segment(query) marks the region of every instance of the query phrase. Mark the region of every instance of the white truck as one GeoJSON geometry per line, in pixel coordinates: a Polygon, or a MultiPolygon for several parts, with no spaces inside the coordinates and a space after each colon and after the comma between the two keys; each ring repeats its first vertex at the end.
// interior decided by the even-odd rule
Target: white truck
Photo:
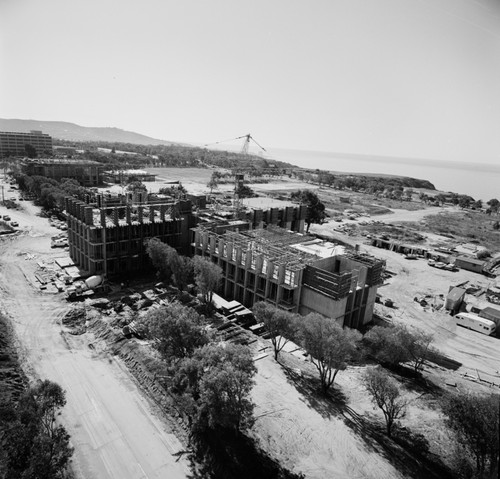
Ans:
{"type": "Polygon", "coordinates": [[[456,324],[463,327],[488,335],[492,335],[496,329],[496,324],[492,321],[481,317],[475,314],[471,313],[461,312],[463,313],[458,313],[455,317],[456,324]]]}
{"type": "Polygon", "coordinates": [[[66,290],[66,298],[68,301],[72,301],[84,299],[91,296],[95,293],[100,292],[106,292],[109,288],[105,282],[104,277],[99,275],[94,275],[96,276],[91,276],[84,281],[75,282],[71,287],[66,290]]]}

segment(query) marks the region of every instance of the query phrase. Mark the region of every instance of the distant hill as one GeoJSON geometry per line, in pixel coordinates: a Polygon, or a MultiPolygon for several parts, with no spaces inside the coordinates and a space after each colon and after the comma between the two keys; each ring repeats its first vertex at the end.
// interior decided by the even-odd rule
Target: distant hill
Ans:
{"type": "Polygon", "coordinates": [[[81,142],[88,141],[96,141],[128,143],[142,145],[171,145],[176,143],[163,140],[155,139],[141,134],[112,127],[85,127],[73,123],[58,121],[25,120],[19,119],[0,119],[0,131],[23,132],[28,132],[31,130],[40,130],[56,139],[81,142]]]}

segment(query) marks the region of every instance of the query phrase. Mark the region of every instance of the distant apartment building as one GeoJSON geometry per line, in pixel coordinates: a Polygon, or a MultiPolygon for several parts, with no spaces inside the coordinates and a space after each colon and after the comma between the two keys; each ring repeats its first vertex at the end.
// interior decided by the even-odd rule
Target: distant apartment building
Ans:
{"type": "Polygon", "coordinates": [[[205,256],[223,269],[223,281],[219,293],[224,297],[234,299],[249,307],[259,301],[265,301],[283,309],[305,315],[314,312],[336,320],[342,325],[358,329],[371,321],[378,286],[382,284],[385,262],[366,254],[345,251],[342,247],[305,235],[270,226],[264,229],[219,234],[201,227],[193,228],[193,254],[205,256]]]}
{"type": "Polygon", "coordinates": [[[68,220],[68,239],[71,258],[79,268],[90,274],[103,274],[107,276],[117,276],[145,270],[151,267],[146,250],[145,239],[157,238],[175,248],[181,253],[189,254],[189,229],[194,226],[191,201],[168,200],[148,200],[147,195],[133,194],[113,196],[99,194],[91,200],[90,196],[83,202],[69,197],[65,199],[65,207],[68,220]]]}
{"type": "Polygon", "coordinates": [[[28,133],[14,132],[0,132],[0,157],[15,156],[28,156],[27,144],[33,147],[37,155],[46,155],[50,156],[53,152],[52,137],[37,130],[32,130],[28,133]]]}
{"type": "Polygon", "coordinates": [[[53,159],[32,159],[24,161],[23,168],[24,172],[29,175],[36,175],[48,177],[59,181],[64,178],[75,179],[83,186],[96,186],[102,184],[101,172],[102,174],[102,164],[98,162],[87,160],[53,159]]]}

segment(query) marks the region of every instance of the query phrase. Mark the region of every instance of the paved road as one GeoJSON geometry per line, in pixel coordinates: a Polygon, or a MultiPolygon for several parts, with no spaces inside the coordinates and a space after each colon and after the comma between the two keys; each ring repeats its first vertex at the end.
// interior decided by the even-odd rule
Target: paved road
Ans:
{"type": "MultiPolygon", "coordinates": [[[[94,479],[136,479],[140,478],[173,479],[189,477],[188,462],[174,455],[183,449],[181,444],[156,414],[154,406],[143,396],[120,361],[98,353],[89,347],[87,336],[75,337],[63,334],[59,323],[68,306],[59,295],[43,293],[35,289],[27,279],[32,278],[35,262],[61,254],[49,249],[49,236],[58,230],[50,231],[47,222],[41,223],[41,218],[33,218],[32,231],[14,240],[0,239],[0,309],[7,312],[12,319],[17,333],[23,362],[38,377],[55,381],[67,391],[67,403],[62,415],[62,421],[72,437],[72,443],[75,448],[73,467],[77,478],[94,479]],[[18,252],[28,252],[36,254],[36,260],[26,261],[18,252]]],[[[23,221],[28,221],[29,213],[21,213],[23,221]]]]}

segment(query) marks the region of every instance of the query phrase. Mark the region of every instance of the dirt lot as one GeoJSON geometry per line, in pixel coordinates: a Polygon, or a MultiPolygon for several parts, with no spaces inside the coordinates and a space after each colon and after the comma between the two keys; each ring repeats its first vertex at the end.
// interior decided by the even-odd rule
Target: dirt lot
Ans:
{"type": "MultiPolygon", "coordinates": [[[[0,238],[0,309],[12,322],[18,341],[17,346],[22,366],[32,379],[45,378],[59,383],[66,390],[68,402],[60,418],[70,434],[75,451],[73,459],[73,470],[77,478],[112,478],[116,479],[145,477],[162,479],[166,477],[179,478],[188,477],[189,470],[187,462],[173,455],[183,449],[182,445],[170,431],[153,405],[140,391],[122,363],[109,355],[97,353],[92,346],[92,336],[86,335],[77,337],[66,334],[60,323],[60,319],[68,309],[68,305],[61,295],[42,292],[37,288],[34,276],[37,261],[48,261],[62,254],[50,249],[50,236],[59,231],[48,225],[48,220],[35,216],[39,209],[24,201],[24,211],[12,213],[23,229],[17,236],[0,238]]],[[[0,205],[0,215],[5,210],[0,205]]]]}

